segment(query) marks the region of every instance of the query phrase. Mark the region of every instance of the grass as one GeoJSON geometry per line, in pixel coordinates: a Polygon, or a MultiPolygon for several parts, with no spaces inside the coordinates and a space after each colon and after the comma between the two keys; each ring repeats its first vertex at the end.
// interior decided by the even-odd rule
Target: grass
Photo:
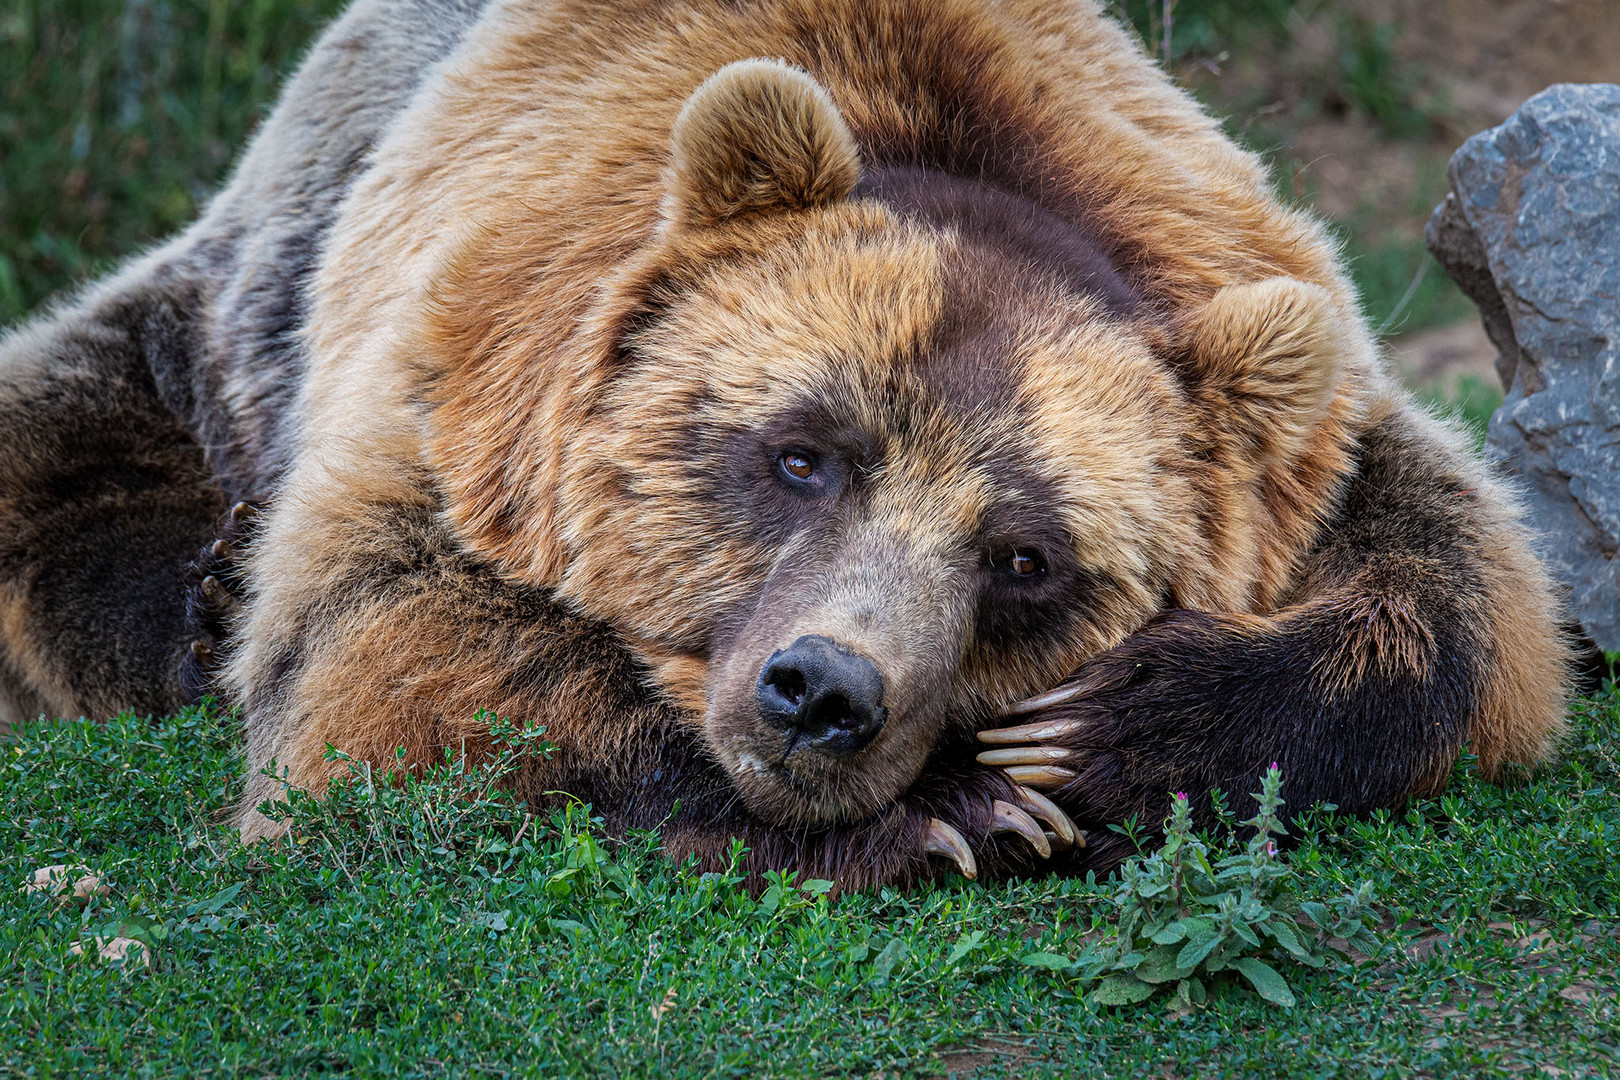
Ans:
{"type": "Polygon", "coordinates": [[[1324,899],[1372,883],[1383,950],[1318,970],[1272,958],[1299,998],[1292,1010],[1269,1005],[1239,981],[1213,981],[1202,1006],[1170,1009],[1162,998],[1121,1009],[1097,1005],[1067,963],[1106,943],[1118,911],[1110,884],[1044,880],[841,896],[782,882],[758,899],[727,875],[700,875],[666,860],[649,837],[609,840],[580,806],[538,819],[488,789],[479,771],[453,766],[405,789],[356,780],[330,802],[295,805],[299,843],[243,849],[220,819],[239,783],[235,722],[222,714],[25,724],[0,754],[0,863],[11,880],[49,864],[86,864],[111,887],[81,907],[0,888],[0,1075],[698,1076],[940,1075],[1125,1077],[1610,1076],[1620,1068],[1620,693],[1578,704],[1569,754],[1553,773],[1498,789],[1458,773],[1448,794],[1399,813],[1352,821],[1317,812],[1290,858],[1303,899],[1324,899]],[[71,955],[71,944],[120,933],[150,943],[151,967],[71,955]]]}
{"type": "Polygon", "coordinates": [[[11,323],[55,291],[105,271],[118,259],[185,226],[222,178],[249,131],[271,105],[281,82],[319,27],[343,6],[339,0],[10,0],[0,8],[0,325],[11,323]]]}

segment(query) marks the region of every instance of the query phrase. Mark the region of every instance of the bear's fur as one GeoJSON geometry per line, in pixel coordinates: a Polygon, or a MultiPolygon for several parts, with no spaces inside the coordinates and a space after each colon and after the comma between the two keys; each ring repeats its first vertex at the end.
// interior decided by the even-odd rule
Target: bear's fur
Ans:
{"type": "Polygon", "coordinates": [[[275,490],[297,438],[292,401],[305,363],[300,333],[308,310],[305,289],[323,237],[367,154],[433,63],[445,55],[482,10],[483,0],[361,0],[327,31],[238,166],[232,182],[188,232],[0,339],[0,730],[22,715],[105,716],[124,710],[170,712],[190,694],[180,685],[199,633],[187,616],[187,593],[201,579],[188,565],[225,526],[226,509],[242,500],[262,500],[275,490]]]}
{"type": "Polygon", "coordinates": [[[335,769],[326,746],[381,764],[488,746],[481,708],[545,728],[560,752],[519,775],[519,793],[540,803],[562,790],[591,800],[615,827],[660,827],[671,850],[715,860],[741,835],[754,861],[865,884],[959,868],[1106,867],[1122,854],[1113,841],[1079,846],[1075,828],[1162,815],[1170,791],[1247,790],[1275,759],[1296,808],[1325,799],[1357,812],[1438,790],[1465,741],[1487,775],[1546,757],[1562,723],[1566,661],[1553,592],[1510,497],[1451,428],[1422,414],[1387,377],[1327,233],[1271,196],[1264,176],[1093,2],[922,0],[409,3],[361,2],[321,41],[226,190],[187,236],[7,340],[0,362],[0,514],[25,538],[0,552],[0,688],[16,712],[170,708],[214,671],[245,715],[250,777],[239,820],[248,837],[275,831],[254,808],[288,783],[318,791],[335,769]],[[844,671],[823,699],[812,662],[844,671]]]}

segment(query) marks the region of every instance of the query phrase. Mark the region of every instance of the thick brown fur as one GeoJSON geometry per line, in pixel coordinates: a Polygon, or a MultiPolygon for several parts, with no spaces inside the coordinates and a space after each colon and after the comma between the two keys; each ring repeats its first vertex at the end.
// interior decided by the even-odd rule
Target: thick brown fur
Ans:
{"type": "Polygon", "coordinates": [[[226,508],[273,493],[296,446],[295,398],[305,362],[299,331],[308,312],[306,290],[321,243],[366,154],[421,79],[475,19],[483,0],[358,0],[323,36],[223,190],[188,231],[0,337],[0,729],[17,718],[173,711],[211,685],[212,653],[227,616],[201,594],[208,575],[236,584],[232,558],[213,554],[214,539],[241,532],[226,508]]]}
{"type": "MultiPolygon", "coordinates": [[[[481,708],[545,727],[560,752],[519,779],[526,798],[563,790],[592,799],[617,826],[663,826],[670,847],[718,860],[735,834],[753,846],[755,868],[793,865],[855,884],[926,876],[934,821],[956,829],[991,871],[1031,866],[1031,850],[997,831],[994,800],[1017,800],[1019,771],[976,761],[974,736],[1019,699],[1062,683],[1074,692],[1028,716],[1045,787],[1084,826],[1161,813],[1169,791],[1246,788],[1271,759],[1284,764],[1291,801],[1369,809],[1435,790],[1466,742],[1488,775],[1547,756],[1562,722],[1565,655],[1553,595],[1508,493],[1476,464],[1456,433],[1418,412],[1386,377],[1332,243],[1319,223],[1275,200],[1258,161],[1234,146],[1095,4],[889,0],[621,3],[495,1],[409,96],[348,190],[308,287],[295,403],[275,420],[295,432],[231,574],[246,590],[222,684],[244,709],[252,769],[274,762],[284,781],[253,774],[240,818],[247,836],[274,831],[254,807],[289,783],[319,791],[333,771],[328,744],[364,760],[421,765],[448,747],[482,748],[481,708]],[[766,662],[806,636],[826,639],[876,665],[887,720],[869,747],[835,760],[769,728],[756,706],[766,662]],[[802,481],[780,471],[789,453],[815,466],[802,481]]],[[[1108,865],[1120,852],[1104,844],[1058,857],[1071,870],[1108,865]]]]}
{"type": "Polygon", "coordinates": [[[188,561],[210,534],[224,502],[201,447],[158,398],[148,357],[172,358],[188,351],[195,298],[185,282],[167,278],[136,303],[115,294],[90,297],[68,333],[19,332],[9,344],[30,361],[0,368],[0,725],[38,714],[108,716],[124,710],[163,711],[179,703],[179,667],[191,640],[185,625],[188,561]]]}

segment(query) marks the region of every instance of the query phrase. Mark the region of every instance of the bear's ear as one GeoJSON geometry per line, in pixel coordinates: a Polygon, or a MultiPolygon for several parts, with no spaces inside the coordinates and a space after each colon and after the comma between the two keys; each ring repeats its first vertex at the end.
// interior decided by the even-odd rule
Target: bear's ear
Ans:
{"type": "Polygon", "coordinates": [[[1261,460],[1288,460],[1300,453],[1326,415],[1338,385],[1341,358],[1346,353],[1345,320],[1353,317],[1340,310],[1324,287],[1281,277],[1223,288],[1185,324],[1181,351],[1191,376],[1195,395],[1208,410],[1211,430],[1218,441],[1235,442],[1247,453],[1261,460]]]}
{"type": "Polygon", "coordinates": [[[672,154],[663,209],[666,226],[706,226],[747,214],[816,206],[846,197],[860,178],[860,159],[855,141],[829,94],[809,75],[780,61],[752,59],[729,63],[705,81],[684,104],[672,131],[672,154]]]}

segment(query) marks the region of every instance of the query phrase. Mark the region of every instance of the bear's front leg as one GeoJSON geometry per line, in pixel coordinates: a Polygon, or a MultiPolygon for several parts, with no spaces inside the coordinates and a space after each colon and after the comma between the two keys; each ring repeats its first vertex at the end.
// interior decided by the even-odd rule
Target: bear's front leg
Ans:
{"type": "MultiPolygon", "coordinates": [[[[1208,821],[1210,788],[1235,795],[1252,791],[1272,761],[1282,768],[1287,799],[1297,811],[1326,800],[1353,814],[1388,807],[1441,789],[1464,742],[1470,742],[1487,777],[1509,762],[1530,765],[1546,755],[1562,722],[1567,649],[1556,627],[1552,585],[1529,548],[1508,496],[1459,449],[1452,434],[1425,417],[1398,412],[1371,429],[1363,443],[1358,470],[1317,546],[1302,563],[1291,602],[1267,617],[1168,610],[1116,648],[1092,659],[1065,685],[1014,708],[1015,725],[981,732],[981,763],[1005,769],[1011,780],[1044,790],[1082,825],[1118,822],[1133,816],[1150,828],[1162,821],[1172,792],[1187,791],[1208,821]]],[[[1129,853],[1122,837],[1094,844],[1085,855],[1087,865],[1109,867],[1129,853]]]]}

